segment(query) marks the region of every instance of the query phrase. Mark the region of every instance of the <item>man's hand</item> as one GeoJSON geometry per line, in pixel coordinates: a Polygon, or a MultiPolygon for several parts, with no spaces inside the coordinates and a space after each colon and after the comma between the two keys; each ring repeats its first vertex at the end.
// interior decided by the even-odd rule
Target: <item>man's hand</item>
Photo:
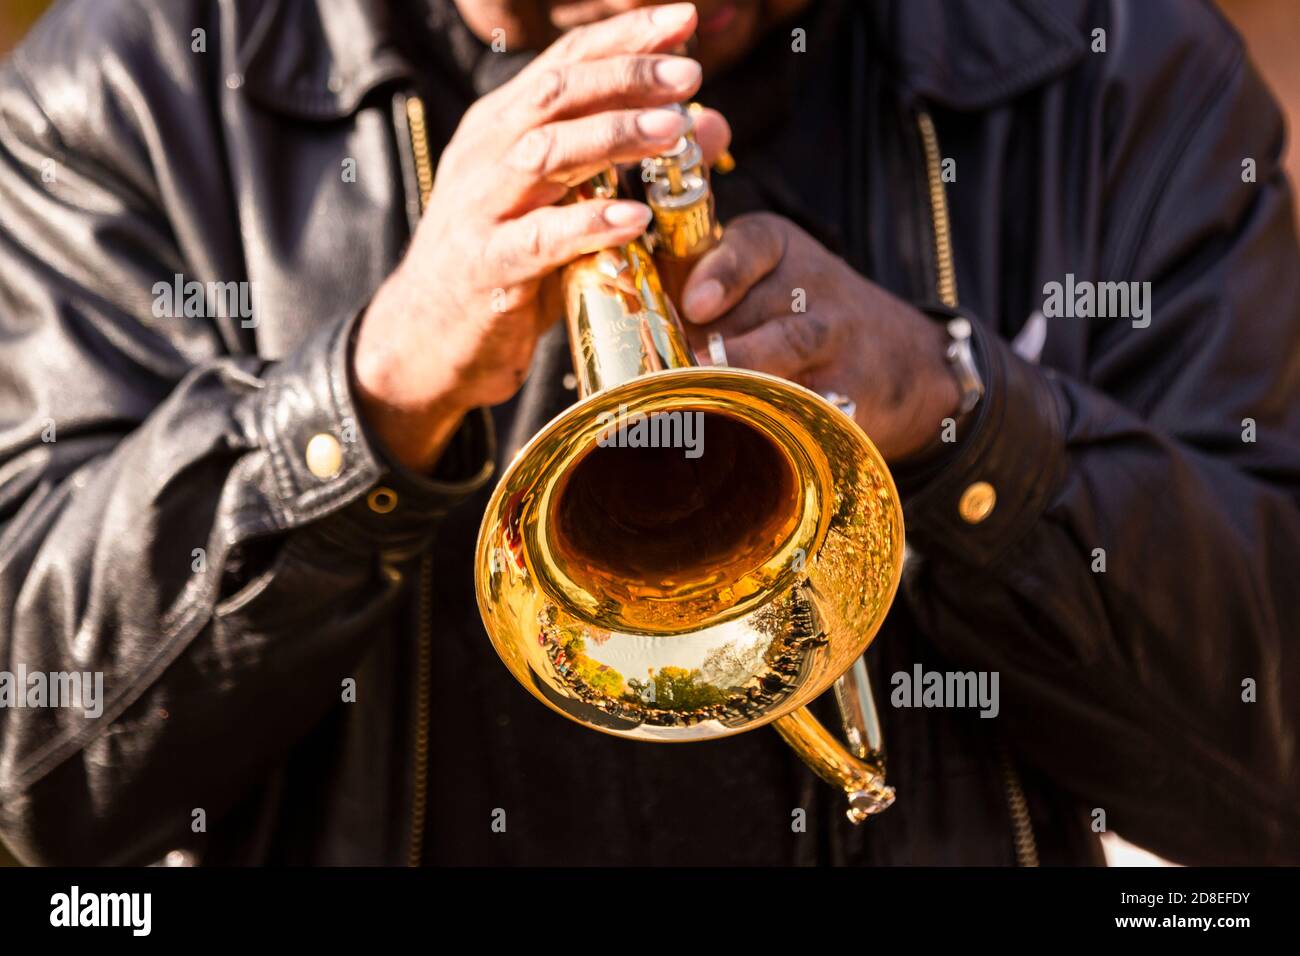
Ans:
{"type": "MultiPolygon", "coordinates": [[[[557,206],[569,186],[613,163],[635,161],[671,146],[684,131],[685,118],[662,107],[691,97],[702,78],[697,62],[661,53],[683,43],[696,27],[696,13],[689,3],[633,11],[568,33],[541,54],[513,80],[473,104],[440,159],[428,208],[402,263],[382,286],[361,322],[352,369],[364,415],[389,450],[403,464],[422,471],[431,468],[467,410],[506,401],[523,381],[537,337],[560,313],[552,276],[557,268],[582,253],[630,241],[646,228],[650,209],[638,202],[597,200],[557,206]]],[[[730,135],[720,115],[707,112],[697,119],[697,133],[708,154],[720,152],[730,135]]]]}
{"type": "Polygon", "coordinates": [[[856,402],[858,422],[889,461],[911,457],[939,441],[943,419],[957,414],[960,393],[945,358],[946,335],[941,325],[864,278],[791,222],[774,214],[758,213],[738,218],[728,226],[721,243],[698,261],[685,286],[682,305],[693,344],[701,349],[708,332],[722,333],[729,364],[785,377],[820,393],[839,392],[856,402]]]}

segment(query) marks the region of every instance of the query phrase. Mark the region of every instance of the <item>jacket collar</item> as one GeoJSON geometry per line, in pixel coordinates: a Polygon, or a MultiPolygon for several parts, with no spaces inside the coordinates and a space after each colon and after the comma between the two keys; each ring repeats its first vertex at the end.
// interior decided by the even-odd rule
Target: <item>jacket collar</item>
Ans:
{"type": "MultiPolygon", "coordinates": [[[[1036,0],[871,0],[868,16],[873,45],[889,62],[906,96],[957,110],[974,111],[1006,101],[1045,82],[1072,66],[1087,50],[1079,25],[1085,0],[1060,0],[1051,4],[1036,0]]],[[[398,46],[391,4],[405,0],[232,0],[242,17],[237,57],[248,94],[268,108],[299,119],[334,120],[353,113],[367,93],[381,84],[413,76],[413,68],[398,46]]]]}
{"type": "Polygon", "coordinates": [[[888,59],[906,95],[913,100],[921,100],[964,112],[985,109],[1033,89],[1070,68],[1088,49],[1080,28],[1086,0],[910,0],[872,0],[869,15],[873,46],[888,59]]]}
{"type": "Polygon", "coordinates": [[[333,120],[352,114],[369,91],[384,83],[412,75],[412,67],[395,41],[397,34],[390,0],[234,0],[239,26],[236,58],[247,94],[267,108],[292,117],[310,120],[333,120]]]}

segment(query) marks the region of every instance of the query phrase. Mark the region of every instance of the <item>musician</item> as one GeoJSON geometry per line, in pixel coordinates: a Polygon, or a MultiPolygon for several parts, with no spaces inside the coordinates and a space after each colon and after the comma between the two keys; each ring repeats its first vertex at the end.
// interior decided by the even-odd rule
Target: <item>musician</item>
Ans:
{"type": "Polygon", "coordinates": [[[1234,34],[1207,2],[1068,0],[1047,4],[954,0],[700,0],[698,8],[623,0],[174,0],[67,0],[48,15],[0,71],[0,657],[7,670],[102,672],[105,700],[98,720],[68,708],[0,708],[0,835],[27,863],[148,862],[179,848],[201,862],[608,864],[1049,864],[1098,862],[1102,828],[1188,864],[1299,862],[1300,629],[1300,268],[1279,114],[1234,34]],[[729,361],[844,395],[900,480],[913,556],[901,595],[869,653],[898,803],[861,828],[771,731],[670,748],[594,734],[538,705],[501,666],[483,633],[473,594],[471,547],[493,476],[543,423],[574,400],[554,294],[556,268],[582,250],[630,241],[649,214],[635,199],[556,205],[579,172],[660,152],[682,134],[681,116],[662,107],[692,98],[709,105],[696,131],[711,160],[729,144],[738,169],[715,179],[725,238],[694,270],[680,303],[697,348],[715,333],[729,361]],[[997,708],[891,706],[891,674],[996,673],[997,708]],[[1062,315],[1046,290],[1065,283],[1125,283],[1117,315],[1080,293],[1062,315]],[[214,306],[227,282],[249,291],[250,313],[214,306]]]}

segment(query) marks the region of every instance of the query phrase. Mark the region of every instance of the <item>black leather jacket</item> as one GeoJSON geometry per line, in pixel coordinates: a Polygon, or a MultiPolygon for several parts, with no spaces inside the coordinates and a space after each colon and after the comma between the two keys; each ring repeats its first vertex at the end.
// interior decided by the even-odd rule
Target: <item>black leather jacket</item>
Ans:
{"type": "MultiPolygon", "coordinates": [[[[0,70],[0,670],[103,671],[106,703],[99,720],[65,709],[0,709],[0,835],[28,863],[143,862],[184,846],[209,861],[406,862],[419,842],[424,784],[417,778],[419,643],[411,639],[421,552],[434,548],[439,516],[476,507],[493,465],[546,420],[564,343],[548,339],[505,433],[484,414],[465,423],[435,480],[395,472],[367,436],[348,383],[346,351],[356,316],[400,257],[419,209],[405,103],[416,74],[380,4],[363,0],[65,0],[0,70]],[[158,315],[156,286],[179,276],[201,282],[251,282],[251,316],[158,315]],[[341,440],[342,467],[324,479],[307,468],[304,449],[317,434],[341,440]],[[373,508],[369,493],[382,484],[397,493],[397,509],[373,508]],[[340,702],[344,679],[356,680],[358,703],[340,702]]],[[[1300,862],[1300,658],[1293,646],[1300,633],[1300,273],[1278,113],[1232,32],[1205,2],[903,0],[872,4],[868,44],[886,79],[859,172],[870,214],[871,278],[918,303],[933,300],[940,279],[919,110],[933,115],[942,157],[956,159],[957,183],[948,187],[959,301],[978,319],[977,351],[988,391],[969,434],[939,472],[907,482],[908,538],[917,555],[897,611],[933,662],[1001,673],[1001,716],[994,722],[889,710],[888,674],[917,658],[872,647],[901,804],[879,820],[874,862],[1026,862],[1028,833],[1043,862],[1095,861],[1094,808],[1111,828],[1180,862],[1300,862]],[[1008,345],[1042,303],[1045,282],[1084,279],[1152,282],[1154,306],[1148,328],[1117,320],[1049,319],[1037,363],[1008,345]],[[960,519],[961,492],[981,479],[997,488],[997,507],[980,525],[960,519]]],[[[447,139],[463,106],[452,94],[431,109],[433,149],[447,139]]],[[[433,622],[474,616],[466,593],[433,622]]]]}

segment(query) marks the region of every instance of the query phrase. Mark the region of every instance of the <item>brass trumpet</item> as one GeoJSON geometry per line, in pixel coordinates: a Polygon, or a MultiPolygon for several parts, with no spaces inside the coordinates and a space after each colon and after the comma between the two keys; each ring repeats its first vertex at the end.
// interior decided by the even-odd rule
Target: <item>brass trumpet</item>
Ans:
{"type": "MultiPolygon", "coordinates": [[[[689,132],[671,152],[648,161],[647,199],[655,215],[651,235],[623,246],[580,256],[561,275],[579,401],[544,427],[518,454],[497,485],[481,525],[475,557],[478,604],[487,632],[504,663],[525,688],[553,710],[590,728],[630,739],[660,742],[698,741],[733,735],[770,723],[824,780],[844,790],[854,823],[891,805],[895,791],[886,784],[880,733],[861,655],[883,622],[899,584],[904,550],[903,518],[897,491],[882,456],[852,419],[819,395],[788,381],[754,371],[697,365],[665,285],[677,290],[691,263],[720,238],[707,169],[689,132]],[[804,707],[833,684],[850,747],[842,744],[804,707]],[[683,453],[680,438],[692,422],[705,439],[696,458],[683,453]],[[642,441],[614,440],[640,429],[642,441]]],[[[616,179],[610,169],[573,190],[575,198],[615,195],[616,179]]]]}

